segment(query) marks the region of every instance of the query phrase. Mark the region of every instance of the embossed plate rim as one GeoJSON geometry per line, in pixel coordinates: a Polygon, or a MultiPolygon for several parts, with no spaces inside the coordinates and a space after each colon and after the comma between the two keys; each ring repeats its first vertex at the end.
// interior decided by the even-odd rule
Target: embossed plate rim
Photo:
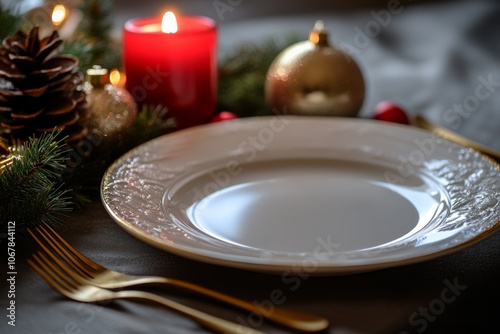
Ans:
{"type": "MultiPolygon", "coordinates": [[[[469,191],[491,202],[493,206],[487,209],[481,218],[476,211],[466,218],[464,212],[471,212],[479,203],[468,204],[467,210],[452,208],[449,217],[456,213],[463,224],[453,226],[447,216],[438,227],[444,230],[451,226],[452,235],[455,240],[442,237],[435,242],[426,243],[425,238],[378,249],[338,253],[316,262],[311,274],[342,274],[379,269],[423,261],[459,250],[488,236],[499,229],[498,201],[493,203],[492,197],[498,197],[500,186],[483,175],[500,176],[498,166],[477,152],[433,135],[426,131],[406,126],[359,119],[343,119],[316,117],[262,117],[201,126],[180,131],[155,139],[132,150],[116,161],[104,175],[101,190],[102,201],[110,216],[123,228],[137,238],[166,251],[200,261],[214,264],[279,274],[303,264],[310,254],[281,254],[250,249],[242,249],[207,237],[203,240],[189,240],[192,236],[180,237],[171,231],[179,227],[166,219],[160,201],[166,187],[164,182],[173,175],[163,175],[161,160],[167,158],[171,162],[185,157],[188,147],[197,149],[195,144],[210,138],[216,142],[229,136],[242,139],[267,127],[276,120],[288,123],[286,131],[275,133],[278,142],[281,135],[286,139],[295,138],[299,131],[309,130],[311,139],[303,139],[298,145],[311,145],[319,150],[343,150],[355,158],[365,154],[369,158],[395,165],[399,154],[421,148],[414,143],[429,140],[436,145],[438,151],[426,156],[422,166],[415,166],[439,180],[452,195],[452,206],[458,206],[461,201],[474,201],[475,196],[460,198],[460,192],[469,191]],[[453,161],[443,175],[434,175],[428,166],[453,161]],[[328,146],[320,145],[320,138],[336,138],[340,136],[351,139],[352,143],[342,144],[326,141],[328,146]],[[170,145],[162,159],[155,155],[165,145],[170,145]],[[387,147],[372,143],[373,139],[379,140],[395,152],[389,152],[387,147]],[[125,208],[123,203],[130,194],[131,207],[125,208]],[[159,180],[152,180],[146,173],[156,173],[159,180]],[[484,169],[482,178],[472,167],[484,169]],[[471,183],[466,188],[460,186],[461,181],[471,183]],[[132,211],[133,218],[126,217],[125,211],[132,211]],[[133,212],[142,205],[143,212],[133,212]],[[141,203],[134,199],[132,195],[139,196],[141,203]],[[132,193],[126,187],[135,185],[132,193]],[[490,193],[482,191],[488,185],[490,193]],[[121,189],[122,193],[117,195],[116,189],[121,189]],[[136,186],[142,183],[146,189],[136,186]],[[479,184],[471,184],[474,179],[479,184]]],[[[212,151],[221,158],[229,159],[246,153],[236,147],[225,151],[212,151]]],[[[189,164],[184,163],[183,168],[167,172],[174,174],[182,173],[189,164]]],[[[444,235],[443,231],[434,228],[435,235],[444,235]]],[[[191,157],[194,166],[201,161],[191,157]]],[[[186,231],[179,231],[180,236],[186,231]]]]}

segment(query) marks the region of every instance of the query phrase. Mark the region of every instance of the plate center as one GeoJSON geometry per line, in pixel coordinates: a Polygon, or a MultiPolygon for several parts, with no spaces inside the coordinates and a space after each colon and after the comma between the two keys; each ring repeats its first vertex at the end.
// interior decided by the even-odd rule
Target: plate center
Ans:
{"type": "MultiPolygon", "coordinates": [[[[192,203],[185,212],[189,220],[200,230],[220,240],[234,244],[268,251],[300,253],[305,252],[322,252],[358,250],[385,244],[417,231],[432,219],[438,209],[440,200],[436,189],[432,189],[432,184],[417,176],[410,177],[402,184],[394,185],[383,180],[384,172],[388,170],[383,167],[355,162],[340,162],[312,160],[287,162],[261,162],[245,166],[241,174],[232,178],[229,184],[192,203]]],[[[201,177],[195,184],[201,188],[209,179],[201,177]]]]}

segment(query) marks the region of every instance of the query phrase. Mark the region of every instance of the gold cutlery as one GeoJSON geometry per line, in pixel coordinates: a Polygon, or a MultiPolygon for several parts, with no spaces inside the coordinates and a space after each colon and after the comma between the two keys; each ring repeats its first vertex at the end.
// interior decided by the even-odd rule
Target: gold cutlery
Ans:
{"type": "Polygon", "coordinates": [[[263,334],[263,332],[259,331],[234,323],[224,320],[157,295],[148,292],[127,290],[117,291],[113,291],[97,287],[89,284],[78,274],[74,272],[70,275],[64,273],[59,269],[62,263],[53,264],[41,251],[33,255],[33,260],[28,260],[29,263],[42,278],[57,291],[63,295],[71,299],[82,302],[98,302],[122,299],[140,299],[152,301],[158,303],[178,312],[196,321],[202,325],[215,331],[220,333],[243,334],[263,334]]]}
{"type": "Polygon", "coordinates": [[[493,159],[498,162],[500,162],[500,152],[496,151],[485,146],[472,140],[466,138],[452,131],[440,126],[434,124],[430,122],[422,116],[418,115],[414,118],[414,124],[418,127],[429,131],[441,137],[449,140],[459,144],[466,147],[471,148],[493,159]]]}
{"type": "Polygon", "coordinates": [[[128,275],[108,269],[93,261],[82,254],[74,248],[49,226],[45,223],[45,229],[43,226],[35,229],[45,241],[45,243],[40,240],[31,230],[29,232],[35,240],[46,253],[54,261],[60,261],[54,252],[71,267],[71,271],[76,271],[87,284],[91,284],[97,287],[108,289],[113,289],[124,288],[138,285],[159,283],[171,285],[189,291],[194,292],[260,315],[272,321],[291,328],[307,332],[313,332],[320,331],[328,327],[329,324],[327,319],[314,315],[306,313],[283,309],[275,306],[272,312],[264,312],[255,305],[246,301],[197,285],[187,282],[171,278],[152,276],[136,276],[128,275]],[[53,251],[48,250],[49,246],[53,251]]]}

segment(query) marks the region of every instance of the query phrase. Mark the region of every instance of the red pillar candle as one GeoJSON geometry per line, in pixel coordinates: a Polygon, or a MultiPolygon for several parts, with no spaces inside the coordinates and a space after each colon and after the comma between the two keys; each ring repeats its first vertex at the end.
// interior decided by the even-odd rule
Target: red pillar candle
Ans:
{"type": "Polygon", "coordinates": [[[143,18],[130,20],[125,23],[123,37],[125,74],[127,78],[126,87],[139,105],[161,105],[168,108],[168,116],[175,118],[179,128],[184,128],[209,122],[213,118],[216,106],[217,68],[216,41],[216,25],[214,21],[205,17],[193,16],[177,17],[177,30],[171,25],[162,31],[162,18],[143,18]]]}

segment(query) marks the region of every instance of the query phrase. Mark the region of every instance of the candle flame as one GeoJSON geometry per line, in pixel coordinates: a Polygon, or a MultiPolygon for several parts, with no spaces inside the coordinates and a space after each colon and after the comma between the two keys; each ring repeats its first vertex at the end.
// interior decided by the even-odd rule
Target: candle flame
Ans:
{"type": "Polygon", "coordinates": [[[59,4],[54,7],[52,14],[52,21],[55,26],[57,26],[59,25],[65,20],[67,13],[65,6],[59,4]]]}
{"type": "Polygon", "coordinates": [[[162,21],[161,28],[162,32],[167,33],[176,33],[178,30],[177,21],[175,16],[173,12],[169,11],[164,14],[162,21]]]}

